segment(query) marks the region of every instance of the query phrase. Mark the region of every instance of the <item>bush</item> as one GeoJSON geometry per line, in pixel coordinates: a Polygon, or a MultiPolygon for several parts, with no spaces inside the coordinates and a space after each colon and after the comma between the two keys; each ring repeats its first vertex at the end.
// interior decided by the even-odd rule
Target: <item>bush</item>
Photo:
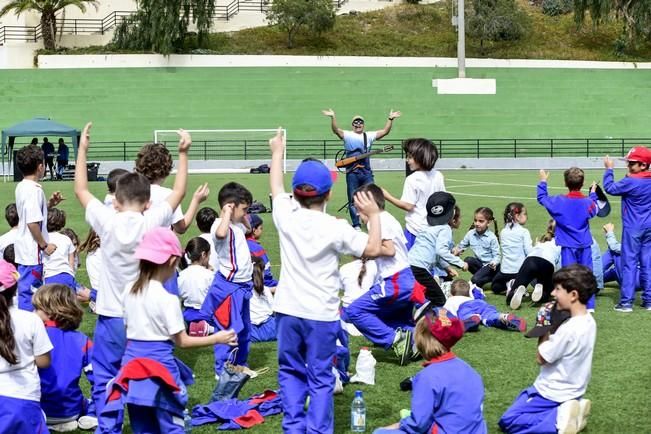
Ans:
{"type": "Polygon", "coordinates": [[[484,41],[494,41],[492,42],[518,40],[527,34],[531,25],[531,19],[517,4],[514,0],[474,0],[472,9],[467,20],[467,30],[468,34],[475,38],[480,40],[480,45],[483,49],[484,45],[484,41]]]}
{"type": "Polygon", "coordinates": [[[317,35],[333,28],[335,23],[336,16],[334,7],[331,0],[314,0],[310,1],[302,0],[274,0],[271,7],[266,12],[267,20],[272,24],[276,25],[282,30],[287,33],[287,47],[291,49],[294,45],[294,38],[299,31],[306,31],[317,35]]]}
{"type": "Polygon", "coordinates": [[[420,3],[421,0],[406,0],[406,3],[412,4],[416,4],[420,3]]]}
{"type": "Polygon", "coordinates": [[[541,6],[543,14],[550,16],[555,16],[567,14],[573,11],[573,0],[543,0],[541,6]]]}

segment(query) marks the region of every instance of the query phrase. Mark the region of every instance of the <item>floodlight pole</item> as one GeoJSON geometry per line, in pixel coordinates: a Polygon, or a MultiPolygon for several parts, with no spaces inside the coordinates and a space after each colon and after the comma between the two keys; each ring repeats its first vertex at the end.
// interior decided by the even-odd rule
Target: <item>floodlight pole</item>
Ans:
{"type": "Polygon", "coordinates": [[[458,61],[458,78],[466,78],[465,69],[465,9],[464,0],[458,0],[458,4],[457,19],[458,25],[457,29],[458,33],[458,43],[457,47],[458,61]]]}

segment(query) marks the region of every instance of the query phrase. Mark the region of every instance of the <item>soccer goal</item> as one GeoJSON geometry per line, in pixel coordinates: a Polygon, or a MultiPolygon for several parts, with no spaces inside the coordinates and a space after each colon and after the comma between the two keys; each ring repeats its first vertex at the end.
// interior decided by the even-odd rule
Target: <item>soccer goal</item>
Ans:
{"type": "MultiPolygon", "coordinates": [[[[186,130],[191,134],[193,143],[190,152],[190,160],[214,161],[209,167],[191,169],[189,173],[248,173],[250,169],[264,163],[269,163],[271,156],[268,143],[269,139],[275,135],[277,129],[235,129],[225,130],[216,129],[212,130],[186,130]]],[[[178,142],[177,130],[154,130],[154,143],[164,143],[175,156],[175,147],[178,142]]],[[[283,157],[283,171],[286,172],[286,148],[283,157]]],[[[287,130],[283,128],[283,133],[287,138],[287,130]]]]}

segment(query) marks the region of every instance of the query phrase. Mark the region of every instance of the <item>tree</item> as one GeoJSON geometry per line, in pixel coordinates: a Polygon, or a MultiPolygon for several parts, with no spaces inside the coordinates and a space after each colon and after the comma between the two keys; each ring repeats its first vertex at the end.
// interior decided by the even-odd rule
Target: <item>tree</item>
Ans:
{"type": "Polygon", "coordinates": [[[75,6],[85,13],[87,4],[92,4],[97,10],[98,2],[95,0],[12,0],[0,10],[0,17],[12,12],[18,16],[23,13],[29,11],[34,11],[41,14],[40,20],[41,32],[45,49],[52,50],[56,50],[56,35],[57,31],[56,20],[56,13],[68,6],[75,6]]]}
{"type": "Polygon", "coordinates": [[[276,25],[282,30],[287,33],[287,47],[291,49],[294,45],[294,39],[297,33],[302,30],[306,30],[313,33],[319,34],[333,28],[335,23],[335,8],[331,0],[274,0],[271,6],[266,12],[267,20],[272,24],[276,25]]]}
{"type": "Polygon", "coordinates": [[[488,40],[493,42],[509,40],[517,40],[524,36],[528,31],[530,27],[530,19],[524,11],[519,8],[515,0],[473,0],[471,10],[467,22],[467,28],[468,34],[475,38],[480,40],[481,51],[484,52],[484,41],[488,40]]]}
{"type": "Polygon", "coordinates": [[[589,13],[593,23],[598,25],[612,18],[622,18],[624,25],[624,32],[628,44],[634,44],[640,38],[647,38],[651,37],[651,1],[647,0],[575,0],[574,5],[574,14],[577,24],[582,25],[585,20],[586,13],[589,13]]]}
{"type": "Polygon", "coordinates": [[[139,0],[137,12],[126,20],[116,27],[113,42],[116,47],[120,49],[152,51],[167,55],[182,47],[190,22],[196,23],[198,44],[202,47],[212,26],[215,4],[213,0],[139,0]]]}

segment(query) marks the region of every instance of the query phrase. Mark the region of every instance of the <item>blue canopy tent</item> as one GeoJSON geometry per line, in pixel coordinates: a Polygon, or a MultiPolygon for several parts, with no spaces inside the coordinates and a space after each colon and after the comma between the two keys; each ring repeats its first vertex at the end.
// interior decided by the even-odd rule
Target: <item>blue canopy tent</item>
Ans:
{"type": "Polygon", "coordinates": [[[16,137],[38,137],[51,136],[53,139],[63,137],[70,137],[72,141],[75,161],[80,137],[80,131],[74,128],[53,121],[47,118],[36,118],[19,123],[1,131],[1,143],[3,175],[6,177],[5,162],[5,156],[8,152],[8,157],[9,167],[11,167],[13,150],[16,137]]]}

